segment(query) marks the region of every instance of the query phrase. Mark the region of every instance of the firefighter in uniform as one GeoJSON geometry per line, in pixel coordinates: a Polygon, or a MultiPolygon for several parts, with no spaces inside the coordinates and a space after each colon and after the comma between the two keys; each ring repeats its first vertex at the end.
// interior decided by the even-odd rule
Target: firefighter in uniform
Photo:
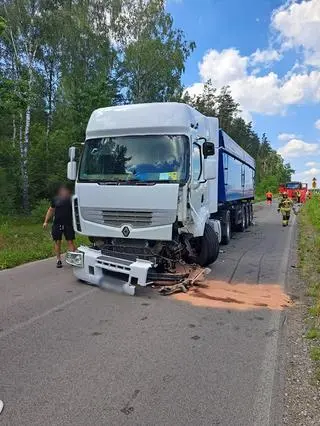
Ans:
{"type": "Polygon", "coordinates": [[[271,205],[272,203],[273,195],[271,191],[268,191],[266,194],[266,200],[268,205],[271,205]]]}
{"type": "Polygon", "coordinates": [[[300,190],[297,190],[296,193],[297,202],[300,203],[301,201],[301,194],[300,190]]]}
{"type": "Polygon", "coordinates": [[[283,226],[288,226],[289,221],[290,217],[291,210],[293,206],[293,202],[292,200],[288,198],[288,194],[285,191],[282,195],[283,198],[281,200],[278,207],[278,212],[281,212],[283,220],[282,221],[283,226]]]}

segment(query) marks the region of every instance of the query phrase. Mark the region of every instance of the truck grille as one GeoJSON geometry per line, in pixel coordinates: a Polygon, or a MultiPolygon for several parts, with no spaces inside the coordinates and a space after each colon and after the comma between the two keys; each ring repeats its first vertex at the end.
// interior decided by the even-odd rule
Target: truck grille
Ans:
{"type": "Polygon", "coordinates": [[[95,208],[83,207],[81,209],[81,214],[84,220],[90,221],[96,223],[103,224],[108,226],[121,228],[124,225],[129,225],[133,228],[141,228],[155,226],[168,225],[174,223],[176,216],[176,210],[167,210],[163,209],[159,210],[131,210],[115,209],[103,210],[95,208]]]}

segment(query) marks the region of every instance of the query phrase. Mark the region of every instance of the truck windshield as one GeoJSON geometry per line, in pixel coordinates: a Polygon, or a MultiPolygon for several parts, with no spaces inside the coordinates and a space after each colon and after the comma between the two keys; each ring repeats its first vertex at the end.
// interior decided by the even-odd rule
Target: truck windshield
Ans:
{"type": "Polygon", "coordinates": [[[184,182],[188,179],[189,150],[188,138],[185,136],[168,136],[157,135],[153,136],[136,136],[114,137],[90,139],[86,141],[84,150],[80,166],[79,177],[79,181],[106,182],[184,182]]]}
{"type": "Polygon", "coordinates": [[[300,189],[301,184],[298,182],[289,182],[291,183],[287,183],[286,186],[287,189],[300,189]]]}

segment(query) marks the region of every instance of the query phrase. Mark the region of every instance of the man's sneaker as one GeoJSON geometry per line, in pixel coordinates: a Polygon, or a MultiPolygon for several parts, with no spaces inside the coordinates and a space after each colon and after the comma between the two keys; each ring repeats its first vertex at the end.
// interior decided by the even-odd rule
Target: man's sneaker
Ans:
{"type": "Polygon", "coordinates": [[[56,264],[57,269],[58,268],[62,268],[63,265],[62,264],[61,260],[58,260],[56,264]]]}

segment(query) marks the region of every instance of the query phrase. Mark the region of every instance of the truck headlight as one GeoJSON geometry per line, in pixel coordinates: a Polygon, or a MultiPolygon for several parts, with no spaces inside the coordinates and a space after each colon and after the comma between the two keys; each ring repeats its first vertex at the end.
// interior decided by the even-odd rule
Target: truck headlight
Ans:
{"type": "Polygon", "coordinates": [[[67,252],[66,257],[66,263],[76,267],[83,267],[84,259],[84,253],[80,252],[67,252]]]}

